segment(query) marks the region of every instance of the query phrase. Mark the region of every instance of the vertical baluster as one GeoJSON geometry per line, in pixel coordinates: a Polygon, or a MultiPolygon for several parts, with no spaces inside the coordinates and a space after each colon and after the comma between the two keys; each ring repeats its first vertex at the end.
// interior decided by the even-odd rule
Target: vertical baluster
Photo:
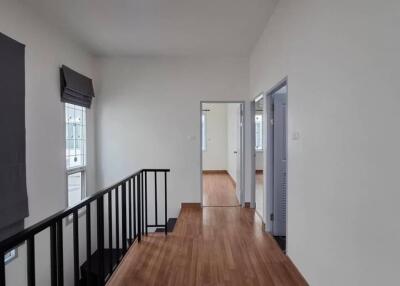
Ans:
{"type": "Polygon", "coordinates": [[[0,257],[4,259],[0,259],[0,286],[4,286],[6,285],[5,276],[5,260],[4,262],[5,251],[1,249],[0,252],[0,257]]]}
{"type": "Polygon", "coordinates": [[[133,227],[134,240],[136,239],[137,235],[137,227],[136,204],[136,176],[134,176],[133,179],[133,224],[134,222],[133,227]]]}
{"type": "Polygon", "coordinates": [[[127,239],[127,232],[126,228],[127,224],[126,215],[126,180],[122,185],[121,196],[122,200],[121,205],[122,203],[122,252],[124,256],[125,254],[127,249],[126,245],[127,239]]]}
{"type": "Polygon", "coordinates": [[[142,220],[140,226],[141,235],[143,236],[144,234],[144,204],[143,187],[144,183],[143,178],[143,172],[140,172],[140,198],[141,198],[140,202],[141,211],[140,216],[142,220]]]}
{"type": "Polygon", "coordinates": [[[64,284],[63,265],[63,232],[62,219],[60,219],[57,223],[57,241],[56,239],[57,247],[57,274],[58,286],[63,286],[64,284]]]}
{"type": "Polygon", "coordinates": [[[79,286],[79,241],[78,222],[78,210],[73,211],[73,248],[74,274],[74,284],[75,286],[79,286]]]}
{"type": "Polygon", "coordinates": [[[147,190],[147,171],[144,171],[144,184],[145,202],[145,232],[147,236],[148,234],[148,207],[147,190]]]}
{"type": "Polygon", "coordinates": [[[86,207],[86,247],[87,267],[87,280],[86,285],[91,285],[91,279],[90,281],[91,273],[91,268],[92,270],[91,263],[91,209],[90,202],[86,207]]]}
{"type": "Polygon", "coordinates": [[[141,180],[140,173],[137,178],[138,178],[138,182],[137,195],[138,195],[137,200],[137,209],[138,223],[138,242],[142,241],[141,240],[141,190],[141,180]]]}
{"type": "Polygon", "coordinates": [[[57,249],[56,240],[56,226],[54,223],[50,228],[50,250],[51,270],[51,285],[53,286],[57,286],[57,258],[56,253],[57,249]]]}
{"type": "Polygon", "coordinates": [[[165,186],[164,190],[164,194],[165,202],[164,200],[165,206],[164,205],[165,216],[165,234],[166,236],[168,232],[167,227],[168,223],[167,210],[167,172],[164,172],[164,185],[165,183],[164,188],[165,186]]]}
{"type": "Polygon", "coordinates": [[[155,225],[158,225],[158,211],[157,194],[157,173],[158,172],[154,171],[154,180],[155,196],[155,225]]]}
{"type": "Polygon", "coordinates": [[[119,191],[119,186],[117,186],[115,190],[115,212],[116,222],[115,226],[116,234],[116,249],[118,254],[117,259],[118,262],[119,260],[119,249],[120,251],[119,242],[119,196],[118,189],[119,191]]]}
{"type": "Polygon", "coordinates": [[[104,197],[102,196],[97,199],[97,241],[99,257],[98,274],[99,272],[98,280],[98,284],[99,286],[103,286],[104,284],[104,219],[104,197]]]}
{"type": "Polygon", "coordinates": [[[0,286],[6,286],[6,270],[4,261],[4,255],[6,255],[3,249],[1,249],[0,252],[0,257],[2,257],[3,259],[0,260],[0,286]]]}
{"type": "Polygon", "coordinates": [[[109,272],[112,273],[113,267],[113,245],[112,240],[113,242],[112,225],[112,191],[111,189],[108,193],[108,222],[109,240],[109,272]]]}
{"type": "Polygon", "coordinates": [[[28,286],[35,286],[35,242],[34,235],[27,240],[27,274],[28,274],[27,278],[28,282],[28,286]]]}
{"type": "Polygon", "coordinates": [[[128,195],[129,204],[128,202],[129,210],[129,218],[128,222],[129,226],[129,247],[132,243],[132,188],[131,181],[132,179],[130,178],[128,182],[128,191],[129,197],[128,195]]]}

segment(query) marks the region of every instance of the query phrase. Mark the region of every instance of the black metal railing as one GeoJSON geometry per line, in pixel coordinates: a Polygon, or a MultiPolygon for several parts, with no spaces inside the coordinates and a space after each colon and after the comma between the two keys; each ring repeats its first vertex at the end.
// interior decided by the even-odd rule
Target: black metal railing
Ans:
{"type": "MultiPolygon", "coordinates": [[[[87,198],[78,204],[57,213],[22,231],[0,242],[0,254],[1,258],[10,250],[15,248],[26,242],[27,256],[27,286],[36,286],[35,267],[35,236],[45,230],[50,229],[50,280],[52,286],[64,286],[64,263],[63,236],[64,221],[71,220],[72,215],[73,261],[74,285],[104,285],[111,275],[131,245],[136,241],[140,243],[143,235],[147,234],[149,228],[161,227],[165,228],[165,235],[167,235],[167,174],[170,169],[142,169],[110,187],[87,198]],[[86,211],[86,262],[81,266],[79,260],[79,221],[82,211],[86,211]],[[154,173],[154,198],[155,224],[148,224],[148,186],[147,181],[148,173],[154,173]],[[164,174],[164,224],[158,223],[158,184],[157,180],[159,173],[164,174]],[[96,206],[96,230],[97,250],[93,252],[92,217],[92,206],[96,206]],[[105,210],[104,203],[107,198],[107,217],[105,217],[105,210]],[[105,246],[105,238],[108,234],[108,242],[105,246]],[[105,219],[107,224],[107,234],[105,229],[105,219]],[[82,274],[86,272],[85,276],[80,274],[80,266],[82,274]],[[87,270],[82,271],[82,267],[87,270]]],[[[6,286],[6,276],[4,259],[0,259],[0,286],[6,286]]]]}

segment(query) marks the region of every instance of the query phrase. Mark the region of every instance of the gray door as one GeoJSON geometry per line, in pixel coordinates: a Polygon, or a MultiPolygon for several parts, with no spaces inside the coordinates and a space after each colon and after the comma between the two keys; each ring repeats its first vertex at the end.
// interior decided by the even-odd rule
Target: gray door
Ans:
{"type": "Polygon", "coordinates": [[[273,96],[273,105],[274,103],[273,112],[274,150],[273,149],[274,155],[274,177],[273,182],[274,186],[273,199],[273,215],[274,213],[273,222],[273,235],[278,236],[286,236],[286,231],[287,193],[287,121],[286,123],[287,115],[287,91],[286,86],[274,93],[273,96]]]}

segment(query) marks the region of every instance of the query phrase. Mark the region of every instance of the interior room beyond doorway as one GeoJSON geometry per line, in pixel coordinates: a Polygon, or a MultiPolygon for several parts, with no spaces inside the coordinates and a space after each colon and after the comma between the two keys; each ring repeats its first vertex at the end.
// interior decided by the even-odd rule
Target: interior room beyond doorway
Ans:
{"type": "Polygon", "coordinates": [[[240,206],[240,197],[241,157],[241,103],[202,103],[201,118],[202,142],[202,170],[203,206],[240,206]]]}

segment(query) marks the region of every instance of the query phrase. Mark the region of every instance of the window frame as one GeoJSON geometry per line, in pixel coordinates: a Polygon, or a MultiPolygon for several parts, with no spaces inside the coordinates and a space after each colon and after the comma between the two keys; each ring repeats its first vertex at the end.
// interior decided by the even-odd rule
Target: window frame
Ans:
{"type": "Polygon", "coordinates": [[[68,176],[76,174],[81,173],[81,201],[87,197],[86,186],[86,166],[82,166],[84,167],[79,167],[71,169],[67,169],[66,172],[66,185],[67,201],[66,203],[67,207],[70,207],[74,205],[75,204],[69,205],[69,199],[68,180],[68,176]]]}
{"type": "MultiPolygon", "coordinates": [[[[66,208],[70,207],[74,205],[69,205],[69,200],[68,177],[74,174],[81,173],[81,201],[87,197],[87,139],[87,108],[82,107],[84,112],[85,120],[85,124],[82,126],[85,128],[84,133],[85,133],[84,148],[85,152],[84,153],[84,165],[70,168],[67,167],[67,159],[66,155],[67,145],[67,124],[66,117],[67,105],[78,106],[73,104],[68,103],[64,103],[64,111],[63,115],[64,121],[63,126],[64,124],[64,162],[66,178],[65,185],[66,183],[66,208]]],[[[84,213],[85,209],[84,208],[79,211],[79,214],[84,213]]],[[[73,217],[68,217],[68,223],[73,217]]]]}

